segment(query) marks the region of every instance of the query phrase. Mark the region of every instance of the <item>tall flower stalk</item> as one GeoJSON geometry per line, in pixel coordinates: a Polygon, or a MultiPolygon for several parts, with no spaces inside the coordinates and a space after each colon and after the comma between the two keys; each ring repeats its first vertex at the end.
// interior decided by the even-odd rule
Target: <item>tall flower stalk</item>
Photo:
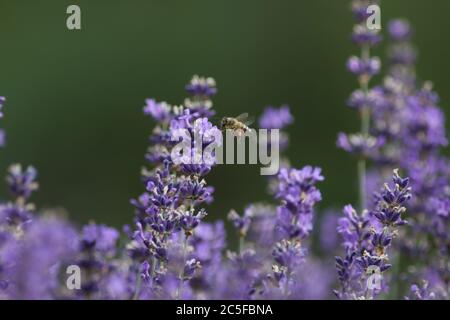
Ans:
{"type": "Polygon", "coordinates": [[[378,30],[372,30],[367,27],[367,22],[368,14],[367,9],[369,5],[375,4],[379,1],[371,0],[354,0],[352,3],[352,10],[357,23],[354,27],[352,37],[353,42],[360,48],[360,55],[350,57],[347,63],[347,67],[350,72],[356,76],[359,84],[359,89],[353,92],[348,104],[359,111],[361,121],[360,126],[360,133],[348,136],[340,134],[338,141],[338,146],[349,152],[355,152],[358,158],[357,167],[358,179],[359,201],[360,209],[363,210],[367,208],[366,199],[366,162],[373,148],[378,146],[374,138],[370,136],[371,109],[369,103],[369,87],[371,78],[380,71],[381,63],[379,57],[371,57],[371,49],[381,41],[381,37],[378,30]]]}
{"type": "Polygon", "coordinates": [[[171,106],[166,103],[148,99],[143,111],[159,123],[150,138],[152,144],[145,158],[153,168],[143,170],[142,179],[146,186],[146,192],[132,202],[136,209],[136,228],[129,246],[130,254],[137,263],[141,264],[139,277],[144,280],[146,293],[141,293],[141,284],[139,280],[135,294],[136,298],[147,295],[159,297],[186,298],[189,293],[185,290],[189,281],[200,267],[200,262],[196,257],[192,257],[192,248],[190,240],[201,221],[207,214],[204,208],[199,208],[202,204],[211,202],[213,189],[207,186],[204,178],[211,170],[213,163],[202,158],[197,161],[184,161],[185,157],[196,156],[196,148],[204,148],[221,138],[219,129],[206,118],[214,114],[211,98],[216,94],[215,81],[211,78],[205,78],[194,76],[192,80],[185,88],[190,96],[184,101],[184,106],[171,106]],[[188,135],[193,141],[188,154],[173,154],[173,148],[180,139],[179,132],[188,135]],[[199,143],[195,138],[198,133],[202,139],[199,143]]]}

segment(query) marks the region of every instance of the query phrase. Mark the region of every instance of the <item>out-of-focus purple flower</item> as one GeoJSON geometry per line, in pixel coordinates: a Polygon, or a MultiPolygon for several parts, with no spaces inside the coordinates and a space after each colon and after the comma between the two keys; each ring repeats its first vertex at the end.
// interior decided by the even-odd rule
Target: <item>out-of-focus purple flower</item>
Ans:
{"type": "Polygon", "coordinates": [[[3,273],[5,278],[8,279],[8,286],[6,289],[6,296],[12,299],[54,299],[61,295],[60,289],[65,286],[65,279],[62,285],[60,278],[61,271],[65,263],[69,263],[74,260],[77,248],[77,236],[75,231],[63,221],[53,218],[35,220],[28,227],[23,239],[18,239],[8,242],[0,250],[0,259],[3,264],[3,273]]]}
{"type": "Polygon", "coordinates": [[[379,4],[379,0],[352,0],[351,5],[351,9],[355,19],[359,23],[365,22],[370,15],[371,14],[367,12],[367,8],[371,5],[375,4],[379,4]]]}
{"type": "Polygon", "coordinates": [[[265,109],[264,112],[259,119],[259,124],[260,128],[265,129],[280,129],[280,130],[293,123],[294,119],[290,112],[289,106],[284,105],[279,108],[275,108],[270,106],[265,109]]]}
{"type": "Polygon", "coordinates": [[[275,207],[263,204],[252,204],[246,208],[244,215],[251,217],[251,223],[249,228],[247,231],[247,238],[253,245],[258,247],[259,251],[263,251],[268,252],[272,248],[276,241],[276,236],[274,228],[274,220],[276,220],[276,215],[277,215],[275,207]]]}
{"type": "MultiPolygon", "coordinates": [[[[225,233],[223,221],[219,221],[213,224],[205,223],[200,224],[193,235],[190,239],[190,242],[194,248],[195,254],[194,254],[201,263],[203,268],[215,267],[213,268],[218,268],[222,257],[222,251],[225,246],[225,233]]],[[[208,277],[208,274],[204,274],[203,277],[208,277]]]]}
{"type": "Polygon", "coordinates": [[[375,57],[364,59],[354,56],[353,56],[348,59],[347,66],[348,70],[354,74],[360,76],[370,77],[374,75],[378,74],[381,68],[381,62],[379,58],[375,57]]]}
{"type": "Polygon", "coordinates": [[[448,145],[448,140],[445,131],[445,118],[443,112],[435,106],[438,98],[428,89],[424,88],[415,95],[409,96],[406,102],[408,107],[408,114],[405,114],[405,131],[404,136],[405,142],[411,147],[429,149],[448,145]]]}
{"type": "Polygon", "coordinates": [[[191,259],[187,261],[186,260],[184,268],[182,281],[187,281],[193,278],[194,274],[197,270],[201,268],[201,266],[200,262],[195,259],[191,259]]]}
{"type": "Polygon", "coordinates": [[[23,170],[21,164],[15,164],[10,166],[6,180],[7,180],[8,187],[13,196],[18,198],[22,197],[25,201],[30,197],[33,192],[38,189],[38,183],[36,182],[37,174],[36,169],[30,166],[23,170]]]}
{"type": "Polygon", "coordinates": [[[99,251],[105,253],[114,253],[116,249],[116,244],[119,237],[119,233],[116,229],[103,225],[97,225],[92,223],[83,227],[81,236],[81,240],[82,250],[87,249],[94,248],[99,251]]]}
{"type": "Polygon", "coordinates": [[[353,32],[352,37],[353,42],[360,46],[374,46],[380,43],[382,39],[381,35],[379,34],[379,30],[372,30],[368,29],[365,25],[356,25],[354,28],[353,32]]]}
{"type": "Polygon", "coordinates": [[[83,227],[79,242],[79,255],[75,263],[80,266],[83,277],[80,290],[75,293],[83,298],[100,299],[123,299],[129,296],[124,296],[124,292],[127,291],[126,286],[127,282],[126,275],[118,271],[111,260],[116,253],[117,243],[119,236],[118,231],[113,228],[102,225],[97,225],[92,223],[83,227]]]}
{"type": "Polygon", "coordinates": [[[348,135],[341,132],[338,136],[337,142],[337,146],[345,151],[356,155],[362,157],[368,157],[373,156],[384,143],[384,139],[381,137],[365,136],[361,134],[354,134],[348,135]]]}
{"type": "Polygon", "coordinates": [[[230,220],[233,224],[234,228],[237,230],[240,237],[245,237],[250,226],[252,221],[252,211],[250,210],[246,210],[244,211],[244,215],[241,217],[235,210],[231,210],[228,214],[228,220],[230,220]]]}
{"type": "Polygon", "coordinates": [[[192,79],[190,83],[186,86],[186,90],[190,95],[195,96],[204,96],[211,97],[215,95],[217,93],[216,84],[215,80],[212,78],[205,78],[195,75],[192,79]]]}
{"type": "Polygon", "coordinates": [[[436,299],[436,297],[435,293],[429,290],[427,281],[424,281],[422,285],[420,286],[416,284],[413,284],[410,289],[410,293],[409,296],[405,297],[408,300],[432,300],[436,299]]]}
{"type": "Polygon", "coordinates": [[[261,270],[263,262],[261,258],[254,250],[246,250],[238,254],[230,252],[227,255],[227,263],[222,265],[222,268],[217,272],[216,281],[214,286],[214,290],[211,291],[214,299],[252,299],[257,293],[257,289],[256,287],[258,280],[262,277],[261,270]]]}
{"type": "MultiPolygon", "coordinates": [[[[270,148],[271,142],[271,135],[270,130],[275,129],[281,130],[294,122],[294,118],[290,112],[289,106],[284,105],[279,108],[275,108],[270,106],[265,109],[263,113],[259,118],[258,122],[261,129],[268,129],[267,141],[264,141],[266,137],[260,137],[260,144],[262,143],[267,144],[268,148],[270,148]]],[[[279,136],[278,146],[280,151],[284,151],[288,147],[289,143],[289,136],[286,132],[280,131],[279,136]]]]}
{"type": "Polygon", "coordinates": [[[146,99],[146,105],[143,110],[145,115],[151,116],[154,120],[164,122],[169,120],[170,118],[171,106],[169,105],[165,102],[156,102],[156,100],[152,99],[146,99]]]}
{"type": "Polygon", "coordinates": [[[392,64],[403,65],[407,66],[412,65],[416,62],[417,56],[417,52],[410,46],[403,44],[401,45],[395,46],[390,48],[388,52],[389,58],[392,64]]]}
{"type": "Polygon", "coordinates": [[[411,27],[408,21],[401,19],[397,19],[389,22],[388,27],[389,36],[390,36],[392,40],[397,41],[409,41],[411,36],[412,30],[411,32],[411,27]]]}
{"type": "Polygon", "coordinates": [[[371,105],[371,101],[370,97],[365,94],[363,90],[359,89],[357,89],[352,93],[350,97],[347,101],[347,105],[352,108],[360,109],[360,108],[369,106],[371,105]]]}
{"type": "Polygon", "coordinates": [[[339,246],[339,242],[337,230],[338,220],[339,216],[338,213],[333,210],[327,210],[322,214],[320,226],[320,242],[322,250],[327,253],[331,253],[335,251],[339,246]]]}
{"type": "Polygon", "coordinates": [[[32,218],[32,213],[30,209],[23,206],[18,205],[10,203],[0,204],[0,225],[4,223],[11,226],[20,226],[30,222],[32,218]]]}

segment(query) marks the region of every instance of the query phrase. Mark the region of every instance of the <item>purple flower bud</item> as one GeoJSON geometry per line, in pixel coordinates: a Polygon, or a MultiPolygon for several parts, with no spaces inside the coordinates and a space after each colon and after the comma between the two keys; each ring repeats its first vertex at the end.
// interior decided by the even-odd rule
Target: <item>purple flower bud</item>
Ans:
{"type": "Polygon", "coordinates": [[[238,232],[240,237],[244,237],[247,233],[247,232],[250,227],[252,219],[252,211],[250,210],[245,210],[244,215],[241,217],[235,210],[231,210],[228,214],[228,220],[230,220],[233,224],[233,225],[238,232]]]}
{"type": "Polygon", "coordinates": [[[362,59],[355,56],[353,56],[348,59],[347,66],[348,70],[354,74],[360,76],[371,76],[376,75],[380,71],[381,67],[381,61],[376,57],[366,59],[362,59]]]}
{"type": "Polygon", "coordinates": [[[157,102],[153,99],[147,99],[146,101],[146,105],[144,108],[144,114],[152,117],[154,120],[164,122],[169,120],[170,116],[171,106],[169,105],[165,102],[157,102]]]}
{"type": "Polygon", "coordinates": [[[379,148],[383,146],[385,142],[384,138],[380,137],[365,136],[361,134],[354,134],[348,135],[344,133],[339,133],[338,135],[337,146],[347,152],[363,157],[367,157],[374,154],[379,148]]]}
{"type": "Polygon", "coordinates": [[[412,32],[411,27],[408,21],[399,19],[395,20],[393,20],[389,22],[388,28],[388,32],[393,41],[407,41],[410,39],[412,32]]]}
{"type": "Polygon", "coordinates": [[[192,79],[190,83],[186,86],[186,90],[190,95],[195,96],[205,96],[209,98],[215,95],[217,92],[215,80],[212,78],[206,78],[195,75],[192,79]]]}

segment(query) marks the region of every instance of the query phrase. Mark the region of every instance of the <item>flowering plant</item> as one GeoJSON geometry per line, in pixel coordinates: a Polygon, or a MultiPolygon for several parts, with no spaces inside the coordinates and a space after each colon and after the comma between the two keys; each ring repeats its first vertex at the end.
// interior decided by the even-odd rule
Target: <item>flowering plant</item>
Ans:
{"type": "MultiPolygon", "coordinates": [[[[357,157],[359,204],[344,206],[342,215],[331,209],[319,210],[318,205],[322,199],[320,184],[325,178],[321,168],[308,165],[299,168],[292,165],[284,155],[278,173],[266,179],[272,203],[251,203],[240,213],[230,209],[227,222],[235,229],[236,248],[226,245],[225,221],[206,222],[204,218],[209,214],[208,204],[214,201],[214,187],[207,183],[208,176],[218,164],[215,160],[216,149],[207,157],[198,155],[196,150],[222,145],[222,130],[212,120],[215,113],[213,99],[217,92],[215,79],[194,76],[185,88],[188,96],[180,106],[147,98],[143,113],[157,123],[149,138],[150,145],[145,155],[146,166],[140,174],[144,192],[131,200],[135,219],[121,231],[105,225],[90,223],[79,230],[55,213],[41,213],[31,199],[39,187],[36,168],[14,164],[9,169],[5,180],[12,199],[0,203],[0,298],[11,299],[361,299],[401,298],[410,299],[449,299],[450,263],[449,259],[450,163],[440,152],[447,144],[444,116],[430,82],[420,82],[414,69],[416,53],[411,43],[412,29],[406,20],[394,20],[388,26],[389,46],[386,71],[380,84],[373,85],[374,77],[381,72],[381,59],[370,54],[383,39],[379,30],[371,30],[366,24],[368,6],[379,3],[375,0],[353,0],[351,8],[356,22],[351,38],[361,52],[347,61],[347,69],[356,76],[358,87],[349,97],[348,106],[360,113],[361,131],[353,134],[338,133],[337,146],[357,157]],[[188,137],[187,151],[177,149],[178,142],[188,137]],[[312,233],[319,230],[319,242],[312,233]]],[[[259,128],[274,132],[279,129],[279,141],[269,140],[269,144],[279,143],[280,152],[288,148],[290,140],[285,129],[295,121],[288,106],[266,108],[258,120],[259,128]]],[[[5,133],[0,129],[0,147],[5,145],[5,133]]],[[[0,119],[3,115],[4,97],[0,97],[0,119]]]]}

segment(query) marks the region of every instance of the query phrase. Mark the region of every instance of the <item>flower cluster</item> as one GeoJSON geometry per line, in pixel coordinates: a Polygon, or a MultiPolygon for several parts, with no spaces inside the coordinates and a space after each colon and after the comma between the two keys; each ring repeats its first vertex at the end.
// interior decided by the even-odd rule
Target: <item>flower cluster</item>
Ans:
{"type": "Polygon", "coordinates": [[[377,276],[381,277],[384,272],[390,268],[388,250],[391,246],[393,238],[398,235],[398,227],[407,223],[402,218],[402,214],[406,211],[405,204],[411,197],[411,191],[408,178],[401,178],[396,170],[394,170],[393,181],[393,188],[386,184],[377,198],[372,211],[365,210],[359,215],[351,205],[344,206],[344,217],[339,219],[338,230],[343,239],[343,243],[346,253],[345,257],[336,257],[336,266],[339,280],[341,284],[341,289],[334,291],[339,298],[344,299],[373,298],[382,291],[384,285],[381,281],[377,286],[371,287],[369,281],[374,272],[378,272],[377,276]]]}

